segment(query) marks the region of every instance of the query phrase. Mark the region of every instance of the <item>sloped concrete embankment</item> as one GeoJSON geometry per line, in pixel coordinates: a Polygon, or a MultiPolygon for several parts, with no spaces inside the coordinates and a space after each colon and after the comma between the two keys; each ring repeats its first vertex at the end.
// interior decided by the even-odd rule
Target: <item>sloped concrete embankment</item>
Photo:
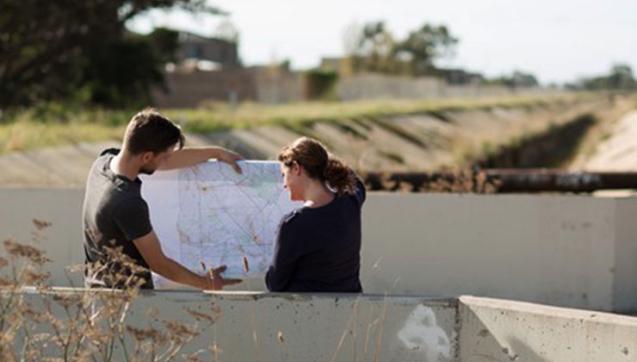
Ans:
{"type": "Polygon", "coordinates": [[[354,119],[308,122],[290,125],[264,127],[215,133],[208,136],[211,141],[238,150],[249,158],[264,159],[273,159],[282,147],[300,136],[310,136],[320,139],[329,146],[331,150],[357,169],[363,171],[431,171],[443,168],[466,166],[511,145],[516,146],[522,139],[531,139],[563,128],[579,130],[582,125],[569,126],[574,123],[579,124],[580,119],[597,117],[600,113],[616,106],[604,100],[575,101],[571,100],[540,104],[524,107],[489,107],[467,110],[456,110],[452,109],[435,112],[402,116],[389,116],[381,118],[363,117],[354,119]]]}
{"type": "Polygon", "coordinates": [[[637,114],[633,111],[634,105],[630,97],[613,103],[604,104],[589,113],[581,113],[568,122],[558,124],[553,122],[542,132],[525,134],[499,147],[489,147],[483,156],[479,155],[473,163],[483,168],[564,168],[576,170],[580,169],[611,170],[619,171],[622,164],[624,171],[631,168],[628,159],[634,155],[626,157],[636,145],[636,141],[629,139],[633,128],[632,122],[637,114]]]}
{"type": "MultiPolygon", "coordinates": [[[[283,146],[304,135],[319,138],[329,146],[333,152],[359,171],[431,171],[443,168],[456,168],[465,167],[490,155],[504,147],[518,145],[520,140],[527,139],[568,125],[587,114],[602,120],[604,112],[622,107],[602,100],[564,100],[541,103],[524,107],[485,107],[473,109],[450,109],[420,114],[379,117],[364,117],[327,121],[312,121],[247,129],[238,129],[206,135],[188,135],[188,144],[197,146],[214,144],[228,147],[238,151],[250,159],[274,159],[283,146]]],[[[0,185],[20,187],[83,187],[90,165],[101,149],[118,145],[116,141],[95,145],[83,144],[4,155],[0,159],[0,185]]],[[[555,153],[555,146],[550,146],[546,152],[555,153]]]]}

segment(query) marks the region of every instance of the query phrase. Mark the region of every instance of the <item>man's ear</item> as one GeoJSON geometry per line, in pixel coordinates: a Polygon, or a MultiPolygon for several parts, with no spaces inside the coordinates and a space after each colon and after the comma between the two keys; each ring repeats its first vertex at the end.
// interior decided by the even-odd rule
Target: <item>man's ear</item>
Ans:
{"type": "Polygon", "coordinates": [[[154,153],[151,151],[146,152],[142,153],[141,158],[141,159],[143,163],[147,163],[152,160],[153,156],[154,158],[154,153]]]}

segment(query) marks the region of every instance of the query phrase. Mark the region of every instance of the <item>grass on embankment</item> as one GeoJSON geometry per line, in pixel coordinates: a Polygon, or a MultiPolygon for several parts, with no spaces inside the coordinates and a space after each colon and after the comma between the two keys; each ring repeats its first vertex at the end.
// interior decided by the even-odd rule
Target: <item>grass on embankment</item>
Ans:
{"type": "MultiPolygon", "coordinates": [[[[182,125],[187,132],[196,133],[207,133],[235,128],[247,128],[266,125],[283,125],[297,127],[305,123],[339,121],[364,118],[378,118],[389,116],[497,107],[530,107],[573,99],[591,95],[565,95],[525,96],[467,99],[407,100],[390,100],[343,102],[312,102],[281,105],[269,105],[245,103],[234,109],[226,104],[212,104],[207,107],[192,109],[165,109],[161,112],[182,125]]],[[[96,109],[88,110],[66,109],[56,106],[51,109],[47,108],[29,109],[17,112],[5,113],[0,121],[0,154],[9,152],[30,150],[49,146],[120,139],[125,124],[135,111],[108,110],[96,109]]]]}

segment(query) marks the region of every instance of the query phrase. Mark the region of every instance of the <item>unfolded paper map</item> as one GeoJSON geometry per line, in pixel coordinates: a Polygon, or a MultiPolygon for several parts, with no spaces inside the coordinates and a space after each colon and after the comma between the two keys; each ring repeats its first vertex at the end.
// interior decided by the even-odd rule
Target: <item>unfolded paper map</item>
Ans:
{"type": "MultiPolygon", "coordinates": [[[[284,186],[278,163],[262,161],[239,161],[243,174],[237,174],[228,164],[211,161],[190,168],[157,172],[153,175],[143,177],[142,195],[149,205],[152,225],[159,238],[165,254],[193,271],[202,272],[202,263],[208,267],[228,265],[224,276],[230,277],[251,278],[263,276],[272,259],[274,243],[279,223],[284,215],[301,205],[290,201],[284,186]]],[[[155,276],[157,286],[167,285],[166,281],[155,276]]]]}

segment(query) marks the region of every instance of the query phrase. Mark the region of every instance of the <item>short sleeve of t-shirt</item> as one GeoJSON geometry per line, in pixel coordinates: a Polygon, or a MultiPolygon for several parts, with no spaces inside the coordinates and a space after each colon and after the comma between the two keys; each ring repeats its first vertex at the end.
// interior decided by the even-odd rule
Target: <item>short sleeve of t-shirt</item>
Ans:
{"type": "Polygon", "coordinates": [[[148,234],[152,231],[152,227],[150,220],[148,207],[145,201],[140,198],[132,198],[121,201],[113,211],[112,218],[128,240],[133,240],[148,234]]]}

